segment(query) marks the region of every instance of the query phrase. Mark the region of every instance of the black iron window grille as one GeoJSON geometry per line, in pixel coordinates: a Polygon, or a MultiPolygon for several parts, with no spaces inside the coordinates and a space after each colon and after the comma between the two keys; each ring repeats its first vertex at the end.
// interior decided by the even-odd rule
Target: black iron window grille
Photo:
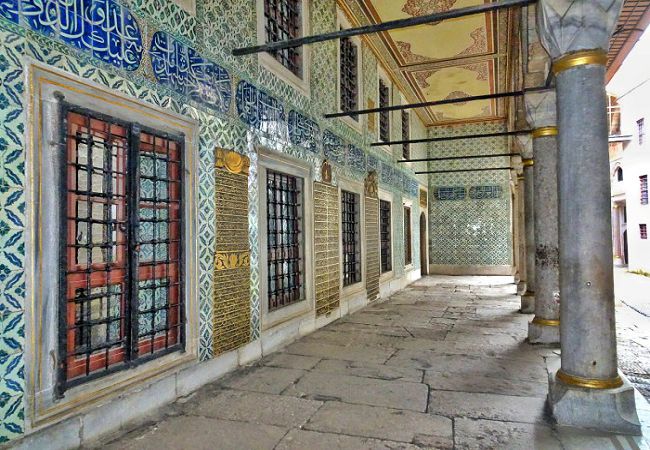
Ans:
{"type": "MultiPolygon", "coordinates": [[[[390,142],[390,111],[381,111],[379,114],[379,121],[380,141],[385,142],[390,142]]],[[[379,108],[386,108],[390,106],[390,91],[388,86],[380,78],[379,83],[379,108]]]]}
{"type": "Polygon", "coordinates": [[[302,212],[302,179],[289,175],[267,169],[267,235],[268,243],[267,248],[268,262],[268,310],[273,311],[303,300],[302,212]]]}
{"type": "Polygon", "coordinates": [[[648,238],[647,233],[647,224],[641,224],[639,225],[640,229],[640,239],[645,240],[648,238]]]}
{"type": "Polygon", "coordinates": [[[392,270],[392,260],[391,237],[391,203],[380,199],[380,242],[381,264],[381,272],[384,273],[392,270]]]}
{"type": "Polygon", "coordinates": [[[640,183],[640,202],[642,205],[646,205],[649,203],[648,192],[648,175],[644,175],[639,177],[640,183]]]}
{"type": "Polygon", "coordinates": [[[61,228],[64,238],[61,242],[61,285],[60,289],[58,395],[62,395],[67,388],[182,348],[184,344],[184,320],[182,249],[183,224],[182,215],[182,137],[174,137],[65,104],[64,123],[66,150],[61,190],[65,205],[61,228]]]}
{"type": "MultiPolygon", "coordinates": [[[[264,0],[264,11],[266,42],[268,43],[288,40],[298,38],[302,36],[301,15],[301,0],[264,0]]],[[[294,74],[302,78],[302,47],[294,47],[285,49],[272,51],[271,53],[280,63],[294,74]]]]}
{"type": "MultiPolygon", "coordinates": [[[[402,139],[404,141],[410,140],[410,115],[408,112],[402,111],[401,117],[402,139]]],[[[410,144],[407,142],[402,143],[403,159],[410,159],[410,144]]]]}
{"type": "Polygon", "coordinates": [[[342,190],[341,195],[342,227],[343,268],[343,285],[348,286],[360,282],[362,277],[361,266],[361,247],[360,224],[360,195],[342,190]]]}
{"type": "MultiPolygon", "coordinates": [[[[358,73],[358,49],[356,44],[349,38],[340,38],[340,105],[341,111],[345,112],[357,110],[359,105],[358,98],[358,90],[359,86],[358,73]]],[[[350,116],[355,120],[358,120],[358,114],[350,116]]]]}
{"type": "Polygon", "coordinates": [[[412,242],[411,219],[411,208],[406,206],[404,208],[404,237],[405,241],[404,245],[405,253],[405,265],[409,265],[412,264],[412,242]]]}

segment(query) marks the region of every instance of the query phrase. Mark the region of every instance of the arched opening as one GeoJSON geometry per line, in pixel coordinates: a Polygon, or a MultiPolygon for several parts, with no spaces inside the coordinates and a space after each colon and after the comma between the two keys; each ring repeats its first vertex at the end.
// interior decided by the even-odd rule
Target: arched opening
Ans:
{"type": "Polygon", "coordinates": [[[427,235],[427,223],[426,216],[423,211],[420,216],[420,259],[421,273],[423,276],[428,274],[428,267],[427,248],[428,244],[427,235]]]}
{"type": "Polygon", "coordinates": [[[620,167],[618,167],[615,171],[615,176],[616,180],[620,182],[623,181],[623,169],[620,167]]]}

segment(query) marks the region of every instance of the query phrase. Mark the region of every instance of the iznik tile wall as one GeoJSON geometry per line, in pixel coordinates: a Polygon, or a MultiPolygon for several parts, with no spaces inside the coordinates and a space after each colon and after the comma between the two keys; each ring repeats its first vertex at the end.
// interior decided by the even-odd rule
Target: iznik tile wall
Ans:
{"type": "MultiPolygon", "coordinates": [[[[496,171],[431,174],[429,178],[429,227],[430,239],[429,258],[431,264],[469,266],[496,266],[512,264],[512,244],[510,236],[511,227],[509,174],[507,170],[496,171]]],[[[479,139],[446,141],[431,143],[429,153],[433,157],[508,153],[508,142],[505,136],[479,139]]],[[[509,157],[478,158],[478,159],[429,162],[429,171],[478,168],[510,167],[509,157]]],[[[430,137],[458,136],[462,135],[505,131],[503,123],[483,123],[431,128],[430,137]]]]}
{"type": "MultiPolygon", "coordinates": [[[[215,225],[215,148],[234,150],[251,158],[248,185],[248,224],[250,251],[250,339],[260,336],[257,162],[256,146],[260,144],[308,162],[316,169],[328,153],[335,175],[361,181],[370,168],[379,171],[381,188],[395,193],[396,206],[402,197],[417,200],[418,184],[411,167],[396,166],[394,155],[368,146],[377,137],[360,131],[339,120],[327,121],[321,115],[336,109],[337,42],[324,43],[310,47],[310,96],[305,95],[260,65],[257,56],[232,57],[232,48],[257,43],[256,12],[252,0],[199,0],[195,17],[168,0],[77,0],[67,3],[60,0],[0,0],[0,345],[0,443],[24,434],[26,423],[24,348],[25,258],[25,161],[26,103],[24,77],[27,58],[61,70],[143,102],[194,118],[200,125],[198,152],[198,236],[199,266],[200,360],[213,358],[216,236],[219,232],[215,225]],[[110,10],[112,14],[96,15],[99,9],[110,10]]],[[[335,0],[311,1],[311,33],[336,29],[335,0]]],[[[365,98],[376,92],[376,59],[365,47],[363,53],[365,98]]],[[[401,208],[395,208],[395,265],[398,274],[403,274],[403,249],[401,208]]],[[[418,221],[414,220],[414,249],[418,249],[418,221]]],[[[424,127],[414,120],[414,136],[423,134],[424,127]]],[[[425,147],[415,148],[413,155],[426,153],[425,147]]],[[[360,130],[368,130],[365,116],[360,130]]],[[[419,260],[414,253],[414,265],[419,268],[419,260]]]]}

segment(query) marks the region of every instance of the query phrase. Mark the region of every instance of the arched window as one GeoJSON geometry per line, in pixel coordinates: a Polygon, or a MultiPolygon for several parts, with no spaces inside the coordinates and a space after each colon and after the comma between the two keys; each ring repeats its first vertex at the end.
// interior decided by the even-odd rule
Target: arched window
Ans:
{"type": "Polygon", "coordinates": [[[623,181],[623,169],[620,167],[618,167],[615,171],[615,176],[618,182],[623,181]]]}

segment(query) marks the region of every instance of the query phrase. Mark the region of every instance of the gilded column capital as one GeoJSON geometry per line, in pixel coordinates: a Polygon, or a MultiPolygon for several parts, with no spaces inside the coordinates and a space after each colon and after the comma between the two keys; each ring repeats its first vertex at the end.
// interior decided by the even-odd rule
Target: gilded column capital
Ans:
{"type": "Polygon", "coordinates": [[[622,7],[624,0],[540,0],[537,4],[537,27],[541,42],[548,52],[555,63],[566,55],[590,50],[600,50],[606,52],[609,48],[609,41],[622,7]]]}

